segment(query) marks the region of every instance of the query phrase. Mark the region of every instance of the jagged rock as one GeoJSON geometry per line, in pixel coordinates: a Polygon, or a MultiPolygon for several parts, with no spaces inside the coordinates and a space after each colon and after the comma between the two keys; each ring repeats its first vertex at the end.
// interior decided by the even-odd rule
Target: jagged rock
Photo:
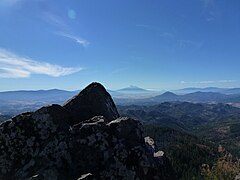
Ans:
{"type": "Polygon", "coordinates": [[[95,82],[89,85],[76,96],[71,99],[64,104],[63,107],[67,109],[69,111],[73,118],[73,120],[72,124],[76,124],[82,121],[92,118],[92,117],[101,115],[105,117],[107,121],[110,121],[119,117],[119,115],[115,105],[110,95],[106,90],[101,84],[95,82]]]}
{"type": "Polygon", "coordinates": [[[1,147],[0,152],[0,179],[17,179],[26,178],[31,175],[38,174],[37,172],[41,172],[46,171],[47,167],[51,165],[51,168],[55,166],[63,166],[62,164],[66,161],[70,162],[71,158],[68,153],[67,149],[68,147],[66,139],[69,133],[69,126],[66,122],[69,117],[68,113],[62,107],[58,105],[53,105],[42,108],[33,113],[26,113],[19,115],[15,117],[11,120],[4,123],[0,125],[0,143],[1,147]]]}
{"type": "Polygon", "coordinates": [[[85,89],[84,92],[68,103],[65,106],[55,105],[44,107],[32,113],[23,113],[0,125],[0,179],[8,180],[16,179],[21,180],[26,179],[63,180],[68,179],[72,180],[83,179],[154,179],[174,179],[173,171],[169,162],[165,155],[154,149],[154,146],[150,146],[148,141],[144,141],[141,124],[137,121],[126,117],[119,117],[115,106],[111,99],[106,101],[100,98],[109,97],[106,93],[101,93],[103,87],[95,83],[85,89]],[[86,109],[81,101],[87,103],[87,96],[91,99],[86,109]],[[104,113],[92,108],[101,108],[104,113]],[[87,116],[92,118],[84,120],[87,116]],[[85,114],[83,119],[80,114],[85,114]],[[99,111],[99,116],[95,116],[99,111]],[[93,105],[96,101],[97,106],[93,105]],[[107,106],[105,102],[109,102],[107,106]],[[101,103],[97,102],[99,99],[101,103]],[[80,108],[78,112],[77,107],[80,108]]]}

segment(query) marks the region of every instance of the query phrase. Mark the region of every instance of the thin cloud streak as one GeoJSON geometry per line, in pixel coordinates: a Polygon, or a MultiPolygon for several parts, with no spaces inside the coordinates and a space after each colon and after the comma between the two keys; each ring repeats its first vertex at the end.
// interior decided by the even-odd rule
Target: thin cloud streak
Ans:
{"type": "Polygon", "coordinates": [[[57,28],[64,29],[64,30],[68,29],[68,27],[65,22],[61,20],[61,18],[53,14],[48,12],[44,12],[42,18],[42,19],[48,23],[49,24],[53,26],[56,26],[57,28]]]}
{"type": "Polygon", "coordinates": [[[90,43],[90,42],[80,37],[74,36],[74,35],[61,32],[60,33],[56,33],[57,35],[65,37],[75,41],[77,43],[85,47],[87,47],[90,43]]]}
{"type": "Polygon", "coordinates": [[[199,81],[193,82],[181,81],[181,84],[207,84],[222,83],[230,83],[237,82],[237,80],[218,80],[216,81],[209,80],[205,81],[199,81]]]}
{"type": "Polygon", "coordinates": [[[44,21],[53,26],[55,26],[55,29],[56,27],[58,32],[55,33],[55,34],[63,37],[68,38],[72,40],[80,45],[84,47],[86,47],[91,43],[85,39],[71,33],[70,34],[71,30],[69,29],[71,29],[61,18],[51,13],[47,12],[46,11],[43,15],[43,17],[44,21]]]}
{"type": "Polygon", "coordinates": [[[25,78],[29,77],[33,74],[39,74],[46,75],[54,77],[58,77],[72,74],[78,72],[82,70],[82,68],[63,67],[58,65],[54,65],[46,62],[41,62],[33,60],[29,58],[22,57],[15,54],[4,49],[0,48],[0,78],[25,78]]]}
{"type": "Polygon", "coordinates": [[[147,28],[153,28],[153,26],[152,25],[144,24],[136,24],[136,27],[147,28]]]}

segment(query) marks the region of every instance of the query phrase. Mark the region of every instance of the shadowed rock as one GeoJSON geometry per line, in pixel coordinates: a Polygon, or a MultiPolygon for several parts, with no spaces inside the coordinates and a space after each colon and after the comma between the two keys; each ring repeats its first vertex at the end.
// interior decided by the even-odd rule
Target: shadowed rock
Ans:
{"type": "Polygon", "coordinates": [[[76,96],[66,102],[63,106],[63,107],[69,111],[73,118],[73,120],[71,124],[76,124],[80,122],[91,118],[95,116],[99,116],[100,115],[105,117],[108,122],[119,117],[119,115],[116,107],[110,95],[106,90],[101,84],[95,82],[89,85],[76,96]]]}
{"type": "Polygon", "coordinates": [[[166,180],[171,180],[175,179],[173,170],[168,160],[162,151],[155,151],[153,141],[150,137],[145,143],[141,123],[130,118],[124,117],[119,117],[117,110],[110,96],[103,87],[103,86],[97,83],[92,83],[77,96],[71,100],[63,107],[59,105],[51,105],[40,109],[32,113],[23,113],[0,125],[0,179],[9,180],[23,180],[27,179],[50,180],[57,180],[98,179],[113,179],[166,180]],[[102,112],[94,108],[101,108],[102,112]],[[84,103],[88,104],[85,107],[84,103]]]}

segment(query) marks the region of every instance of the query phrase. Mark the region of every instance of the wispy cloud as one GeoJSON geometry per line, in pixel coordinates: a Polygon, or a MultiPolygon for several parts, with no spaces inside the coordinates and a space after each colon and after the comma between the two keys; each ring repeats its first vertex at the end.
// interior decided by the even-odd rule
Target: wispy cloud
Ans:
{"type": "Polygon", "coordinates": [[[53,34],[55,34],[66,38],[68,38],[72,40],[76,43],[84,47],[87,47],[90,43],[89,41],[77,35],[73,35],[75,34],[71,33],[70,26],[68,26],[66,22],[60,17],[54,14],[47,12],[45,12],[42,17],[45,21],[46,22],[51,25],[55,27],[56,30],[57,28],[57,32],[53,34]]]}
{"type": "Polygon", "coordinates": [[[216,81],[211,80],[208,80],[204,81],[195,81],[191,82],[185,81],[181,81],[181,84],[208,84],[223,83],[230,83],[237,82],[237,80],[214,80],[216,81]]]}
{"type": "Polygon", "coordinates": [[[217,18],[217,13],[218,15],[216,8],[215,0],[201,0],[201,1],[203,5],[203,12],[205,16],[206,20],[206,21],[210,22],[216,20],[217,18]]]}
{"type": "Polygon", "coordinates": [[[90,42],[80,37],[72,35],[73,34],[62,33],[64,32],[60,32],[56,33],[56,34],[70,39],[75,41],[77,43],[85,47],[87,47],[90,43],[90,42]]]}
{"type": "Polygon", "coordinates": [[[136,24],[136,27],[145,28],[153,28],[153,26],[152,25],[144,24],[136,24]]]}
{"type": "Polygon", "coordinates": [[[46,62],[41,62],[27,58],[19,56],[11,52],[4,49],[0,48],[0,78],[24,78],[29,77],[33,74],[41,74],[56,77],[68,75],[78,72],[83,68],[64,67],[58,65],[54,65],[46,62]]]}
{"type": "Polygon", "coordinates": [[[59,17],[53,14],[48,12],[44,12],[42,18],[42,19],[48,23],[49,24],[56,27],[61,29],[65,29],[68,28],[67,24],[59,17]]]}

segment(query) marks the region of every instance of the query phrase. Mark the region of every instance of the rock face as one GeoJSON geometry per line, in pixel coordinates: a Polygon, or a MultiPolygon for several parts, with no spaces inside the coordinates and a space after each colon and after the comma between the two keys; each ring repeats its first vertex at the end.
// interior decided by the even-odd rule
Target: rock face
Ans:
{"type": "Polygon", "coordinates": [[[95,82],[89,85],[76,96],[71,99],[64,104],[63,107],[69,111],[73,118],[73,120],[72,124],[76,124],[80,122],[95,116],[101,115],[105,117],[107,121],[110,121],[115,119],[119,117],[119,115],[115,105],[110,95],[106,90],[101,84],[95,82]]]}
{"type": "Polygon", "coordinates": [[[117,110],[110,96],[106,91],[103,86],[97,83],[93,83],[83,90],[80,94],[69,101],[64,106],[56,105],[51,105],[40,109],[32,113],[23,113],[0,125],[0,179],[8,180],[17,179],[29,179],[64,180],[68,179],[72,180],[83,179],[154,179],[175,179],[173,170],[168,160],[162,151],[157,152],[154,148],[154,142],[150,137],[144,138],[142,134],[142,126],[138,121],[125,117],[119,117],[117,110]]]}

